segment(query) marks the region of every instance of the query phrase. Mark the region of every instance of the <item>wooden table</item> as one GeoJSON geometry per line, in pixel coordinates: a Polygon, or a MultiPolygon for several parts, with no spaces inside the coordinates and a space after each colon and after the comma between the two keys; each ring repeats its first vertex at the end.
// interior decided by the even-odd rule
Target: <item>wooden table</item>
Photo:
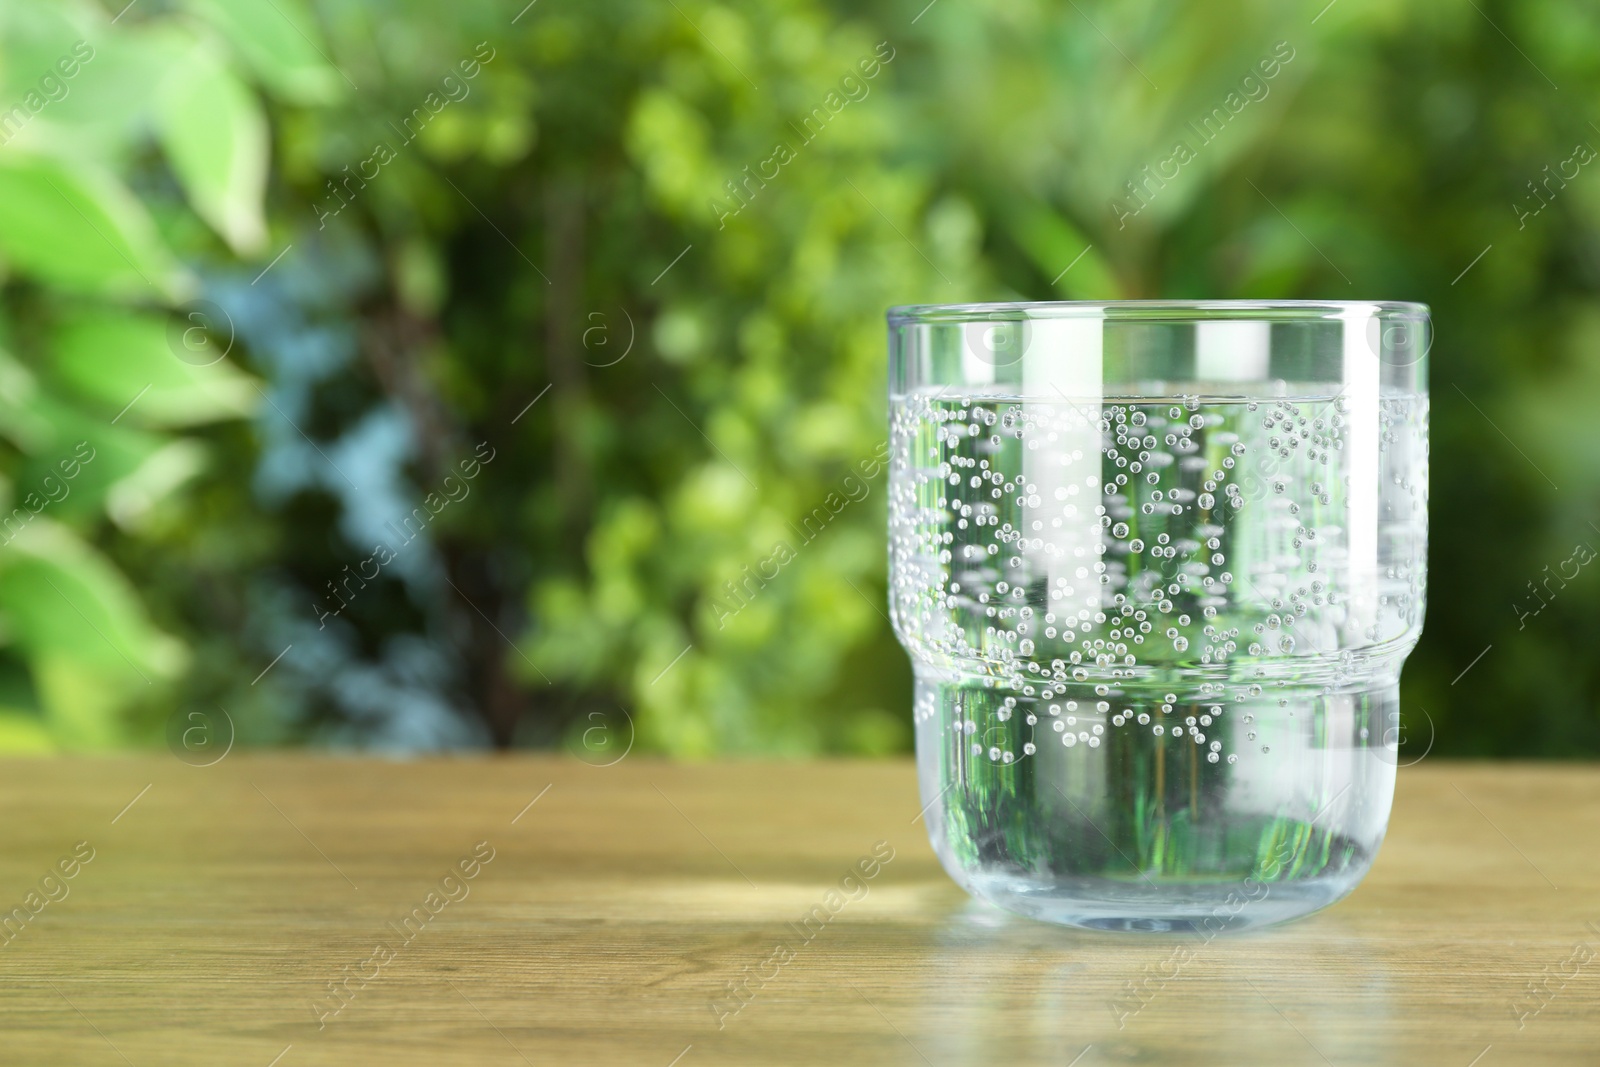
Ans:
{"type": "Polygon", "coordinates": [[[1369,879],[1343,904],[1290,927],[1196,944],[1195,937],[1089,934],[1034,924],[973,903],[944,876],[925,841],[910,763],[664,765],[635,755],[610,768],[550,757],[403,762],[233,754],[210,768],[189,767],[170,757],[11,761],[0,766],[5,847],[0,859],[0,909],[23,908],[0,936],[4,1023],[0,1063],[100,1065],[597,1064],[657,1067],[729,1064],[1438,1064],[1452,1067],[1600,1063],[1600,768],[1426,763],[1402,771],[1391,834],[1369,879]],[[795,927],[879,841],[894,857],[823,926],[795,927]],[[1173,964],[1179,945],[1195,945],[1192,958],[1173,964]]]}

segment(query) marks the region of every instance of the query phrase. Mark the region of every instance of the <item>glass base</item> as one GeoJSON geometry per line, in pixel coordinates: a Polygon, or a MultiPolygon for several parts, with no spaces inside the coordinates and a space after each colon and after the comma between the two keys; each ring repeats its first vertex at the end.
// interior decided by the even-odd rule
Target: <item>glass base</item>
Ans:
{"type": "Polygon", "coordinates": [[[917,685],[917,740],[920,782],[930,837],[944,867],[968,892],[1001,908],[1044,921],[1101,930],[1221,933],[1282,922],[1319,910],[1347,895],[1370,868],[1388,823],[1396,766],[1397,687],[1393,679],[1342,686],[1196,684],[1186,693],[1173,683],[1123,684],[1113,692],[1087,683],[1041,699],[994,687],[990,679],[921,676],[917,685]]]}
{"type": "Polygon", "coordinates": [[[1039,879],[981,872],[968,875],[951,872],[970,894],[1003,909],[1036,920],[1088,929],[1145,933],[1181,932],[1206,936],[1287,922],[1329,906],[1350,893],[1366,872],[1367,864],[1338,875],[1279,885],[1246,886],[1243,882],[1220,884],[1166,882],[1148,888],[1105,879],[1065,879],[1047,884],[1039,879]]]}

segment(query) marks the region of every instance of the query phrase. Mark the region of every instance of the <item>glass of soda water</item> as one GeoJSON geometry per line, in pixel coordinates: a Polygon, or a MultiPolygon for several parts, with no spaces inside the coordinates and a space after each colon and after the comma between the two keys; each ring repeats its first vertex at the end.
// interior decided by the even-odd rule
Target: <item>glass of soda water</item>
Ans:
{"type": "Polygon", "coordinates": [[[889,312],[891,437],[890,596],[894,626],[914,665],[916,747],[925,823],[944,868],[971,894],[1014,912],[1061,924],[1116,930],[1217,932],[1289,920],[1346,896],[1371,866],[1389,818],[1397,764],[1399,670],[1418,640],[1424,616],[1428,473],[1426,359],[1432,335],[1426,306],[1404,302],[1132,301],[911,306],[889,312]]]}

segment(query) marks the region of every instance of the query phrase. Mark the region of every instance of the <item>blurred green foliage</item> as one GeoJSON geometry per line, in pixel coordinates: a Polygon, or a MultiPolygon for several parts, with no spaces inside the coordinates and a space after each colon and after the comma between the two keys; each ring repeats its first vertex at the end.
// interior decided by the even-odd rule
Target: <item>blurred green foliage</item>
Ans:
{"type": "Polygon", "coordinates": [[[1432,612],[1404,680],[1409,728],[1436,732],[1435,753],[1600,755],[1597,576],[1571,578],[1536,616],[1529,588],[1580,542],[1599,543],[1600,432],[1584,412],[1600,394],[1596,173],[1537,184],[1599,136],[1580,103],[1600,86],[1600,11],[1572,0],[1454,5],[1356,0],[1289,8],[1256,1],[982,5],[761,0],[746,6],[604,0],[583,5],[347,0],[145,0],[122,12],[66,1],[0,5],[0,489],[19,530],[0,549],[0,749],[143,744],[186,708],[226,708],[244,740],[390,746],[571,743],[600,721],[646,748],[681,755],[897,751],[909,746],[909,670],[884,617],[883,475],[871,463],[885,437],[883,310],[891,304],[1025,298],[1300,297],[1426,300],[1435,308],[1432,612]]]}

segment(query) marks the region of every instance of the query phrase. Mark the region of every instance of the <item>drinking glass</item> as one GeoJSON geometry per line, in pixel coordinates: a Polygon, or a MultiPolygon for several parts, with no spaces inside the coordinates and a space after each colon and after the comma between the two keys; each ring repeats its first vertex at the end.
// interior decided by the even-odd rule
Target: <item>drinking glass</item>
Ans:
{"type": "Polygon", "coordinates": [[[890,598],[895,630],[914,663],[916,748],[926,826],[943,866],[969,893],[1007,909],[1051,922],[1101,929],[1220,932],[1300,917],[1346,896],[1371,866],[1389,820],[1397,760],[1399,670],[1419,637],[1424,613],[1428,470],[1426,360],[1431,337],[1427,307],[1413,303],[1276,301],[1131,302],[923,305],[890,310],[890,598]]]}

